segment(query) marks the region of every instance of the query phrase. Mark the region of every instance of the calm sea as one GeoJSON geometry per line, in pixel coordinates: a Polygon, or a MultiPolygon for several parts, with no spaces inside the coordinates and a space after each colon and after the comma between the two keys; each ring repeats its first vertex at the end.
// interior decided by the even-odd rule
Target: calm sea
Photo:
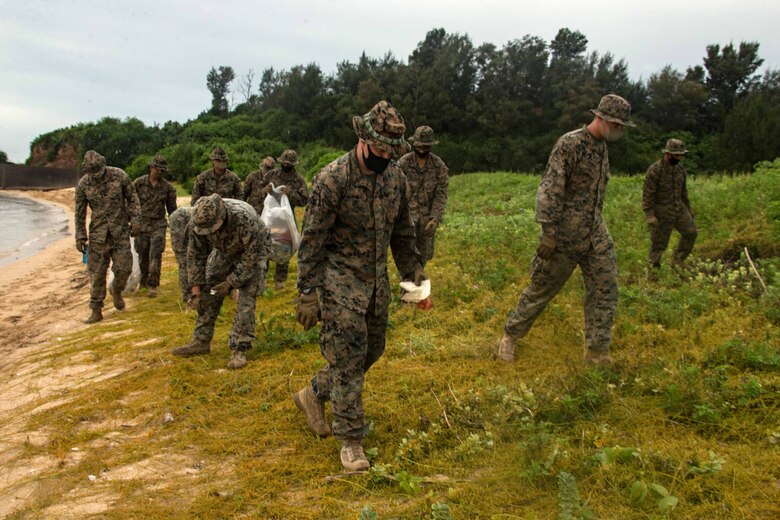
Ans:
{"type": "Polygon", "coordinates": [[[0,191],[0,266],[7,265],[17,260],[28,257],[41,250],[52,242],[72,234],[69,228],[68,217],[63,209],[57,206],[41,203],[30,199],[11,196],[0,191]]]}

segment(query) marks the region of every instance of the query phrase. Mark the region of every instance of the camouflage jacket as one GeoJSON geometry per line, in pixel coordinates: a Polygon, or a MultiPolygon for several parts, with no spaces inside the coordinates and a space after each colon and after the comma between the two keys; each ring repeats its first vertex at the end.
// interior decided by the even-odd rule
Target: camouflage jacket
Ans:
{"type": "Polygon", "coordinates": [[[148,174],[136,179],[133,183],[138,196],[140,207],[140,222],[141,232],[150,232],[155,229],[166,227],[166,209],[169,216],[176,210],[176,192],[174,187],[166,180],[161,178],[155,187],[150,181],[148,174]]]}
{"type": "Polygon", "coordinates": [[[402,156],[398,163],[406,176],[409,189],[409,206],[412,218],[415,223],[435,218],[438,222],[442,222],[447,202],[448,192],[448,169],[444,162],[437,156],[431,153],[423,166],[419,166],[414,151],[402,156]]]}
{"type": "Polygon", "coordinates": [[[584,126],[580,129],[564,134],[555,144],[551,153],[536,196],[535,219],[547,230],[554,232],[558,241],[557,247],[562,251],[585,253],[592,247],[598,252],[602,252],[613,245],[602,215],[605,193],[609,177],[609,162],[606,142],[595,139],[584,126]]]}
{"type": "Polygon", "coordinates": [[[653,215],[657,217],[673,217],[684,206],[690,210],[690,204],[688,196],[686,181],[686,170],[681,164],[673,165],[667,164],[661,159],[652,164],[648,169],[645,175],[643,193],[643,210],[647,216],[653,215]]]}
{"type": "Polygon", "coordinates": [[[223,199],[226,211],[225,221],[219,230],[211,234],[201,235],[193,232],[189,234],[188,255],[188,279],[191,286],[206,285],[206,264],[212,249],[220,250],[227,262],[234,265],[234,269],[226,279],[232,288],[242,288],[254,274],[258,274],[269,254],[271,245],[270,234],[252,207],[247,202],[231,199],[223,199]]]}
{"type": "Polygon", "coordinates": [[[98,177],[87,174],[82,176],[75,189],[75,216],[76,240],[85,240],[97,244],[106,242],[109,236],[116,240],[129,239],[129,221],[138,222],[140,211],[138,196],[127,174],[122,169],[106,166],[103,174],[98,177]],[[86,223],[87,205],[92,210],[89,228],[89,235],[87,235],[86,223]]]}
{"type": "Polygon", "coordinates": [[[283,185],[287,186],[291,188],[291,193],[288,197],[290,204],[293,209],[306,205],[308,200],[309,192],[305,180],[296,172],[285,173],[280,169],[273,169],[263,174],[260,170],[253,172],[247,178],[245,185],[245,193],[246,201],[250,203],[260,215],[262,213],[266,194],[261,192],[268,184],[273,183],[275,187],[283,185]]]}
{"type": "Polygon", "coordinates": [[[243,192],[244,200],[250,204],[256,211],[259,216],[262,212],[264,201],[266,194],[262,193],[262,179],[266,172],[262,170],[256,170],[248,174],[244,182],[243,192]]]}
{"type": "Polygon", "coordinates": [[[409,274],[421,267],[420,257],[415,245],[415,235],[406,198],[406,178],[395,163],[390,163],[382,175],[365,174],[360,171],[355,148],[322,169],[314,180],[303,222],[302,240],[298,254],[298,288],[300,292],[319,287],[321,298],[362,313],[366,312],[373,293],[377,292],[375,306],[378,313],[389,306],[391,295],[387,271],[388,245],[400,273],[409,274]]]}
{"type": "Polygon", "coordinates": [[[217,193],[223,198],[230,198],[239,200],[243,200],[243,192],[240,179],[232,171],[227,170],[221,175],[216,175],[213,168],[200,173],[195,180],[192,191],[191,206],[201,197],[217,193]]]}
{"type": "Polygon", "coordinates": [[[177,257],[181,255],[186,255],[188,250],[190,223],[193,208],[189,206],[180,207],[170,214],[169,219],[170,231],[172,248],[177,257]]]}

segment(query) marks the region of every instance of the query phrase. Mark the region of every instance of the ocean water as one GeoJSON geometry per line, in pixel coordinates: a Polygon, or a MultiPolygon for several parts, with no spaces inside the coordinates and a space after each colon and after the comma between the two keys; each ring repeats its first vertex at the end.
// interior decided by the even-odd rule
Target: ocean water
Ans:
{"type": "MultiPolygon", "coordinates": [[[[68,217],[63,209],[57,206],[39,202],[30,199],[13,196],[0,192],[0,266],[8,265],[13,262],[30,256],[41,250],[50,243],[73,234],[69,228],[68,217]]],[[[74,256],[78,254],[74,248],[74,256]]]]}

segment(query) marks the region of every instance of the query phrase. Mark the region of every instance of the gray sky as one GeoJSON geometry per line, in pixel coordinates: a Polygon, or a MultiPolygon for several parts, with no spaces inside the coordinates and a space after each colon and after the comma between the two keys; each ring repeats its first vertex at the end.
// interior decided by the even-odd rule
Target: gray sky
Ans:
{"type": "Polygon", "coordinates": [[[285,69],[314,62],[328,75],[341,60],[355,62],[364,50],[370,57],[380,57],[389,51],[404,62],[430,29],[442,27],[449,33],[468,34],[475,46],[489,41],[499,47],[528,33],[550,41],[562,26],[584,33],[589,41],[589,51],[610,52],[628,62],[632,78],[647,77],[669,63],[683,72],[687,66],[701,64],[707,44],[758,40],[764,70],[780,68],[780,3],[776,0],[653,0],[649,1],[563,0],[531,1],[523,0],[441,0],[380,2],[325,0],[225,0],[217,2],[170,0],[99,1],[77,0],[0,0],[0,147],[13,162],[23,162],[29,155],[29,144],[36,136],[54,129],[107,116],[136,117],[148,124],[190,120],[209,107],[211,98],[204,81],[211,66],[231,65],[239,77],[252,68],[258,75],[265,68],[285,69]]]}

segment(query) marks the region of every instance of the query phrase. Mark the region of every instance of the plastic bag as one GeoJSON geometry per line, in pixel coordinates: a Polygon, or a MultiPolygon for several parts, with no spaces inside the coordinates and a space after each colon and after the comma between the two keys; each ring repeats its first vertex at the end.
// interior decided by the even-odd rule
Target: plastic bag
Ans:
{"type": "Polygon", "coordinates": [[[288,262],[297,251],[300,244],[300,236],[298,232],[294,214],[287,197],[281,190],[283,185],[276,187],[271,182],[272,192],[266,196],[262,213],[260,218],[269,231],[272,241],[272,246],[269,259],[276,262],[288,262]]]}
{"type": "MultiPolygon", "coordinates": [[[[135,247],[135,238],[131,236],[130,241],[133,266],[132,264],[132,270],[125,287],[124,292],[133,292],[139,289],[141,275],[140,271],[139,258],[138,253],[135,247]]],[[[113,282],[114,276],[113,270],[110,269],[108,275],[108,281],[109,285],[113,282]]]]}

